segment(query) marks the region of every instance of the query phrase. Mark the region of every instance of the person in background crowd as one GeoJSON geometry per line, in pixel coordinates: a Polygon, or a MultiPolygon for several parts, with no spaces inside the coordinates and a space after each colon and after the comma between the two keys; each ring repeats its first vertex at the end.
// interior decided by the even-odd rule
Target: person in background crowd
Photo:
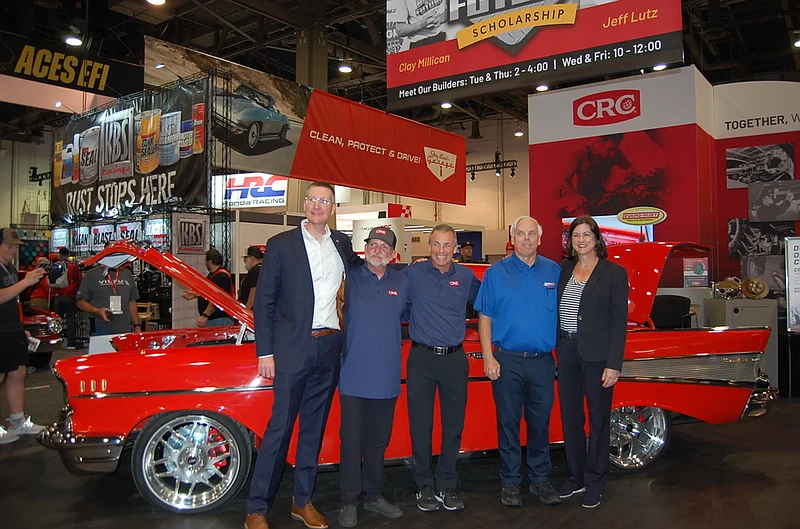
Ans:
{"type": "Polygon", "coordinates": [[[102,266],[96,266],[87,271],[76,295],[78,308],[90,314],[95,320],[95,330],[92,336],[102,336],[122,334],[130,332],[141,332],[141,325],[138,312],[137,303],[139,296],[137,284],[130,269],[126,267],[114,268],[109,268],[102,266]]]}
{"type": "Polygon", "coordinates": [[[314,491],[319,453],[331,403],[338,382],[342,341],[342,318],[338,307],[339,293],[343,295],[345,270],[363,262],[353,251],[348,236],[326,226],[336,208],[334,186],[324,182],[313,182],[308,187],[304,201],[305,219],[298,228],[278,234],[268,240],[264,256],[263,273],[259,274],[254,309],[258,375],[273,380],[273,404],[269,422],[263,437],[253,474],[247,505],[246,529],[268,529],[266,518],[275,501],[295,423],[299,413],[300,421],[294,476],[294,492],[291,516],[313,529],[328,528],[327,519],[316,510],[311,500],[314,491]]]}
{"type": "Polygon", "coordinates": [[[76,294],[81,285],[82,275],[79,264],[69,260],[70,254],[70,250],[64,247],[58,250],[57,258],[60,263],[66,263],[69,285],[62,289],[50,289],[53,296],[53,310],[59,314],[66,325],[67,337],[67,349],[71,350],[77,348],[77,334],[78,322],[77,313],[76,294]]]}
{"type": "Polygon", "coordinates": [[[567,243],[567,259],[563,261],[558,290],[559,296],[558,387],[567,463],[567,479],[558,491],[561,498],[567,498],[577,493],[585,492],[582,504],[584,508],[594,508],[600,504],[609,473],[610,418],[614,383],[618,380],[622,366],[627,333],[628,295],[628,281],[626,268],[607,260],[607,248],[597,223],[591,216],[580,216],[570,224],[567,243]],[[587,446],[585,432],[584,397],[588,406],[590,431],[587,456],[587,446]]]}
{"type": "MultiPolygon", "coordinates": [[[[46,273],[42,278],[30,292],[30,307],[36,309],[50,311],[50,295],[51,291],[47,275],[46,273]]],[[[35,259],[35,265],[36,269],[42,268],[47,272],[50,265],[50,260],[46,257],[42,256],[35,259]]]]}
{"type": "Polygon", "coordinates": [[[543,230],[535,219],[523,215],[512,224],[515,254],[491,266],[486,272],[475,306],[479,314],[479,330],[485,374],[492,382],[492,390],[496,408],[500,462],[501,502],[507,506],[520,506],[522,502],[520,491],[521,469],[520,424],[524,408],[527,428],[527,461],[531,493],[543,503],[549,505],[561,503],[559,496],[548,479],[551,470],[549,424],[554,398],[555,364],[552,352],[556,344],[556,290],[560,274],[559,265],[536,253],[543,230]]]}
{"type": "Polygon", "coordinates": [[[242,303],[249,309],[253,309],[255,299],[256,287],[261,269],[264,255],[261,249],[256,246],[250,246],[247,250],[247,254],[243,257],[245,268],[248,272],[241,284],[239,294],[238,300],[242,303]]]}
{"type": "MultiPolygon", "coordinates": [[[[234,319],[229,315],[207,301],[191,290],[187,290],[181,295],[185,300],[197,299],[199,315],[197,323],[199,327],[207,327],[230,326],[235,324],[234,319]]],[[[205,264],[208,271],[207,278],[221,289],[235,298],[231,273],[223,266],[223,256],[218,250],[212,249],[206,252],[205,257],[205,264]]]]}
{"type": "Polygon", "coordinates": [[[351,269],[347,277],[344,300],[345,340],[339,385],[341,409],[341,423],[340,427],[341,453],[339,473],[341,508],[338,518],[339,524],[344,527],[355,527],[358,521],[357,509],[360,493],[364,493],[364,510],[378,513],[388,518],[400,518],[404,512],[383,497],[383,477],[384,455],[391,437],[396,401],[400,393],[402,336],[400,322],[407,319],[409,284],[406,275],[387,266],[395,254],[396,236],[390,228],[377,227],[372,229],[365,243],[366,265],[351,269]]]}
{"type": "Polygon", "coordinates": [[[0,230],[0,343],[4,344],[0,352],[0,384],[6,379],[6,398],[9,406],[10,416],[8,430],[0,425],[0,444],[7,444],[19,439],[19,435],[38,434],[44,427],[35,424],[24,413],[25,380],[28,357],[28,337],[23,328],[20,316],[19,297],[24,290],[37,285],[46,273],[45,269],[37,268],[26,274],[25,278],[20,281],[17,271],[12,262],[17,256],[18,246],[24,244],[15,230],[8,228],[0,230]]]}
{"type": "Polygon", "coordinates": [[[485,261],[479,258],[477,259],[473,259],[473,255],[474,247],[472,241],[467,241],[461,246],[460,251],[460,256],[458,260],[459,263],[485,263],[485,261]]]}
{"type": "Polygon", "coordinates": [[[447,511],[464,509],[464,501],[456,489],[458,482],[456,462],[460,448],[467,399],[468,363],[462,344],[466,330],[465,315],[468,303],[474,303],[481,283],[471,269],[452,262],[456,247],[456,233],[450,225],[442,224],[435,227],[429,237],[430,259],[416,263],[404,269],[409,280],[411,293],[410,334],[412,344],[407,363],[408,409],[414,468],[414,480],[418,488],[416,496],[418,509],[426,512],[439,510],[441,504],[447,511]],[[435,472],[431,471],[433,414],[437,388],[439,393],[442,427],[442,445],[435,472]]]}

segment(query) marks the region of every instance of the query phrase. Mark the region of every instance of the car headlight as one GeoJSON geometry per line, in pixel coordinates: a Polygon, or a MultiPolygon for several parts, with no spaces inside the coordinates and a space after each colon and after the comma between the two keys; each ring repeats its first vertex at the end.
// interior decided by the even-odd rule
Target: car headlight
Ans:
{"type": "Polygon", "coordinates": [[[60,334],[64,327],[62,320],[58,318],[51,318],[48,322],[48,331],[52,334],[60,334]]]}

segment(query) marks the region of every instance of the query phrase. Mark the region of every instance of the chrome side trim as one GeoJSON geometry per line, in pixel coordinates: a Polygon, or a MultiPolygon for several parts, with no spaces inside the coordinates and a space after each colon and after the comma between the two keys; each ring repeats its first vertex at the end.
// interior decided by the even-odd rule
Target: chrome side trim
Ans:
{"type": "Polygon", "coordinates": [[[657,377],[627,377],[621,376],[618,383],[625,382],[669,383],[674,384],[680,384],[703,385],[747,389],[752,391],[754,387],[753,382],[737,381],[730,381],[706,379],[671,378],[657,377]]]}
{"type": "Polygon", "coordinates": [[[152,391],[128,392],[108,393],[96,392],[83,395],[76,395],[69,398],[77,399],[123,398],[165,396],[183,394],[193,394],[226,393],[251,392],[269,390],[273,390],[273,385],[256,386],[214,387],[205,387],[190,389],[183,389],[152,391]]]}
{"type": "Polygon", "coordinates": [[[730,383],[745,383],[753,388],[759,375],[758,367],[761,357],[761,352],[754,353],[731,353],[721,354],[639,359],[626,359],[623,364],[621,378],[628,379],[682,380],[689,382],[711,381],[724,382],[726,386],[730,383]]]}

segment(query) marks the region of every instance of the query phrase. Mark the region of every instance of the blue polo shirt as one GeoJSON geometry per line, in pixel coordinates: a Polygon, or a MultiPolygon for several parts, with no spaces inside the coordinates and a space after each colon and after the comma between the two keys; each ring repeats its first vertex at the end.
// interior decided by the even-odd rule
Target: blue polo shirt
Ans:
{"type": "Polygon", "coordinates": [[[409,282],[403,273],[387,267],[385,274],[379,279],[365,264],[360,267],[350,269],[345,286],[344,318],[345,322],[344,347],[341,363],[339,389],[340,395],[373,399],[385,399],[397,397],[400,393],[402,336],[400,322],[408,319],[407,309],[409,294],[409,282]]]}
{"type": "Polygon", "coordinates": [[[492,318],[492,343],[508,351],[519,352],[546,353],[552,351],[556,344],[557,334],[557,288],[561,272],[560,265],[538,254],[533,265],[528,266],[514,254],[494,264],[486,272],[474,308],[486,316],[492,318]]]}
{"type": "Polygon", "coordinates": [[[466,303],[474,303],[481,283],[470,268],[452,262],[449,271],[443,274],[434,266],[432,260],[416,263],[404,269],[410,283],[411,299],[410,326],[409,331],[411,340],[431,346],[456,346],[462,344],[466,330],[466,303]]]}

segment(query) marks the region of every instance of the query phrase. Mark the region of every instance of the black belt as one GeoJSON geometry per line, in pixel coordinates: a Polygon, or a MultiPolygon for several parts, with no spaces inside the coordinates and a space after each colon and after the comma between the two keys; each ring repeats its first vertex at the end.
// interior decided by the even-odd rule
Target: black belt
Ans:
{"type": "Polygon", "coordinates": [[[559,337],[563,339],[570,340],[576,340],[577,338],[577,332],[574,333],[566,331],[562,329],[559,329],[559,337]]]}
{"type": "Polygon", "coordinates": [[[543,352],[532,352],[528,351],[524,352],[508,350],[498,346],[495,346],[494,350],[497,352],[504,353],[509,355],[521,357],[526,358],[538,358],[551,355],[551,351],[543,352]]]}
{"type": "Polygon", "coordinates": [[[435,355],[445,355],[454,353],[462,348],[462,344],[455,346],[431,346],[424,344],[418,342],[412,341],[412,346],[426,350],[431,352],[435,355]]]}

